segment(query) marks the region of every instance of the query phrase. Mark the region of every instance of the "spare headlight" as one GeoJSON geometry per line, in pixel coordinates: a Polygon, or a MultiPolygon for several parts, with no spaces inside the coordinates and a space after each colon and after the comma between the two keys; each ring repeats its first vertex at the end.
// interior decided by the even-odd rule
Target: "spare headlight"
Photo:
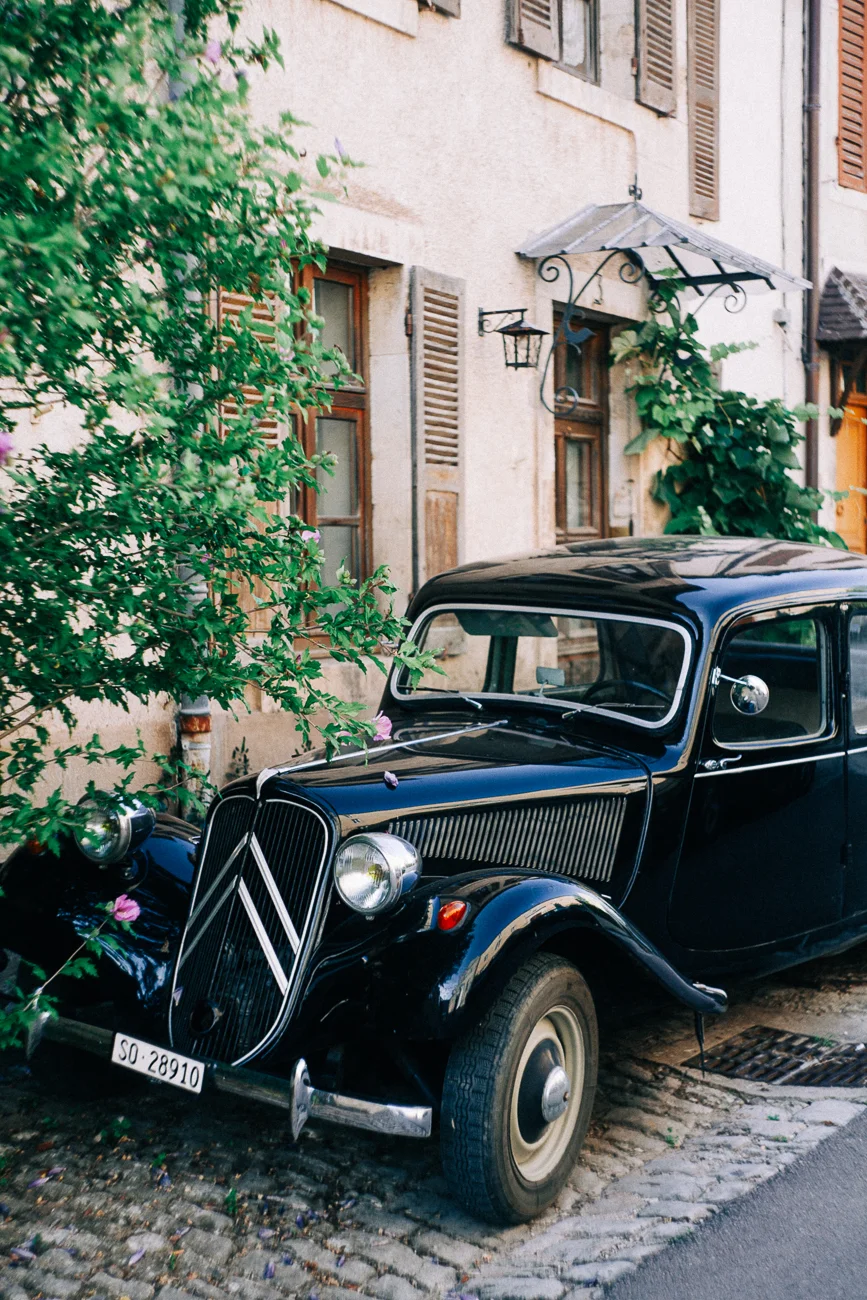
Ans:
{"type": "Polygon", "coordinates": [[[353,909],[363,913],[380,912],[389,908],[416,883],[422,868],[420,856],[414,846],[400,837],[382,832],[370,832],[353,836],[339,848],[334,861],[334,877],[337,890],[343,900],[353,909]]]}
{"type": "Polygon", "coordinates": [[[143,841],[151,832],[156,822],[153,811],[137,801],[131,801],[123,805],[113,804],[107,796],[92,797],[86,797],[78,803],[83,817],[74,828],[73,835],[79,849],[85,857],[101,866],[107,866],[117,861],[143,841]]]}

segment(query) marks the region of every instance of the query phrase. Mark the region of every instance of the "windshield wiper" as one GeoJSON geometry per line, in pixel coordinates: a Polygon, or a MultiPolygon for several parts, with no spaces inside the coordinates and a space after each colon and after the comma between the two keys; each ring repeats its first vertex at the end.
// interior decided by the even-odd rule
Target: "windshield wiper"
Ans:
{"type": "Polygon", "coordinates": [[[603,704],[596,705],[586,704],[581,704],[567,710],[560,715],[562,720],[567,720],[576,716],[580,713],[585,711],[596,712],[603,712],[615,710],[640,709],[658,709],[660,705],[649,704],[645,705],[628,702],[607,701],[603,704]]]}
{"type": "Polygon", "coordinates": [[[420,694],[425,693],[438,693],[460,699],[474,708],[478,710],[483,710],[485,706],[482,702],[461,692],[444,688],[426,686],[414,693],[420,694]]]}

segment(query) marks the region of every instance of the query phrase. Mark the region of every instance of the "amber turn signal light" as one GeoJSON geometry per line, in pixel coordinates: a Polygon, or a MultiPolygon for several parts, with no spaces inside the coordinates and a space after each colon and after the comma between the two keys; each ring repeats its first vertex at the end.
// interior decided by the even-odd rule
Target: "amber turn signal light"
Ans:
{"type": "Polygon", "coordinates": [[[457,927],[463,920],[468,910],[465,902],[457,900],[452,900],[441,906],[439,910],[436,923],[438,928],[444,931],[450,931],[457,927]]]}

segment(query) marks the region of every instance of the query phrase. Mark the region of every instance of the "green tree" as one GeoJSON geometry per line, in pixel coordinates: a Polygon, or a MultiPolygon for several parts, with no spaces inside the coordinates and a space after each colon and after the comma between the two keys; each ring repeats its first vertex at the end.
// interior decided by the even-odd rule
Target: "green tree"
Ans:
{"type": "Polygon", "coordinates": [[[796,449],[804,439],[797,422],[819,415],[816,407],[787,408],[778,398],[762,401],[736,390],[720,389],[714,375],[714,363],[753,344],[717,344],[708,348],[698,340],[695,314],[682,312],[678,299],[678,282],[673,280],[659,286],[655,316],[636,330],[623,331],[612,343],[612,363],[636,360],[639,368],[628,389],[635,399],[643,430],[625,447],[628,454],[638,454],[657,438],[666,439],[675,461],[657,474],[652,488],[653,496],[670,510],[666,533],[770,537],[845,547],[841,538],[814,520],[826,494],[799,484],[789,471],[801,468],[796,449]]]}
{"type": "MultiPolygon", "coordinates": [[[[305,179],[288,113],[272,126],[255,126],[247,109],[247,82],[281,59],[275,36],[240,40],[234,0],[187,0],[184,32],[159,0],[19,0],[3,5],[0,32],[0,456],[7,461],[0,513],[0,841],[34,838],[52,846],[76,816],[57,788],[57,770],[75,762],[121,764],[118,795],[137,788],[141,741],[107,751],[99,738],[52,747],[51,722],[75,728],[80,701],[103,701],[126,708],[130,701],[206,693],[225,707],[242,708],[245,689],[254,684],[286,708],[305,741],[316,730],[332,750],[345,738],[364,741],[374,733],[359,709],[328,691],[311,639],[327,640],[333,657],[365,667],[395,654],[413,670],[420,661],[391,605],[392,587],[383,568],[358,585],[345,570],[326,584],[317,535],[282,507],[300,487],[314,487],[329,463],[305,455],[291,428],[298,411],[329,405],[322,364],[338,365],[337,385],[347,377],[343,357],[321,351],[307,293],[295,288],[299,268],[325,260],[310,231],[316,196],[305,179]],[[80,427],[72,450],[43,445],[33,454],[16,453],[21,418],[60,408],[80,427]],[[271,339],[264,341],[249,312],[219,327],[209,306],[217,286],[268,301],[275,313],[271,339]],[[267,634],[250,636],[243,594],[270,618],[267,634]],[[288,429],[279,446],[264,439],[259,422],[266,413],[288,429]],[[220,421],[222,403],[236,405],[238,416],[220,421]],[[216,22],[230,34],[220,44],[212,34],[216,22]]],[[[315,164],[322,177],[340,160],[320,157],[315,164]]]]}

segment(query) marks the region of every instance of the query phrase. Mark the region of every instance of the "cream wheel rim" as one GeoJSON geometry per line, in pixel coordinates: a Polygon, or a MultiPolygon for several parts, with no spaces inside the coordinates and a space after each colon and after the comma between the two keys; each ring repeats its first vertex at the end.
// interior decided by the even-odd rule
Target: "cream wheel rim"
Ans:
{"type": "Polygon", "coordinates": [[[575,1014],[568,1008],[559,1005],[552,1008],[538,1021],[527,1040],[518,1065],[512,1090],[509,1112],[509,1130],[512,1158],[522,1178],[529,1183],[539,1183],[548,1179],[562,1159],[569,1145],[580,1110],[584,1084],[585,1056],[583,1035],[575,1014]],[[562,1112],[546,1123],[545,1116],[562,1108],[562,1112]]]}

